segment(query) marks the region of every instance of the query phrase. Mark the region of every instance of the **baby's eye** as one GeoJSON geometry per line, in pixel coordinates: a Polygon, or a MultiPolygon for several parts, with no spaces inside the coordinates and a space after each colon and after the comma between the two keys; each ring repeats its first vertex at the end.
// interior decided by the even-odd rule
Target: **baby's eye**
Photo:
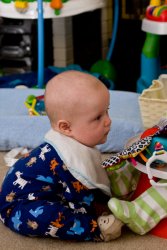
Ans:
{"type": "Polygon", "coordinates": [[[105,113],[108,114],[109,114],[109,111],[110,107],[108,107],[105,113]]]}
{"type": "Polygon", "coordinates": [[[100,114],[99,116],[97,116],[95,120],[100,120],[101,116],[100,114]]]}

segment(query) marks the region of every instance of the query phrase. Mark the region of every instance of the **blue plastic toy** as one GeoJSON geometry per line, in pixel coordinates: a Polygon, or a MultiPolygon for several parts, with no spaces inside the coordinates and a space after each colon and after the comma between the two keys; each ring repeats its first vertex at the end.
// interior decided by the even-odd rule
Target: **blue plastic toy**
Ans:
{"type": "Polygon", "coordinates": [[[137,82],[137,91],[138,93],[142,93],[143,90],[147,88],[152,84],[152,80],[157,79],[159,76],[161,71],[160,68],[159,50],[159,46],[160,36],[155,34],[147,33],[146,35],[146,39],[142,50],[141,59],[141,75],[137,82]]]}
{"type": "Polygon", "coordinates": [[[146,9],[146,17],[143,19],[142,24],[142,30],[146,32],[146,37],[141,56],[141,75],[137,82],[137,92],[140,93],[151,85],[153,80],[158,78],[160,74],[166,73],[166,71],[161,69],[159,52],[160,44],[160,35],[166,35],[167,33],[167,1],[163,1],[157,0],[150,0],[149,6],[146,9]]]}

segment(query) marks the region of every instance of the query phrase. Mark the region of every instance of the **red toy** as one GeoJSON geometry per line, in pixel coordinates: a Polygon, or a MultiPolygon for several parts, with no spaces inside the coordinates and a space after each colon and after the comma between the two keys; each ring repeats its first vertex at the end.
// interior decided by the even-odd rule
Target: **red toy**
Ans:
{"type": "Polygon", "coordinates": [[[165,4],[161,5],[160,3],[163,1],[155,0],[154,1],[150,1],[150,5],[147,7],[146,12],[146,18],[153,21],[163,22],[167,22],[167,1],[165,1],[165,4]]]}

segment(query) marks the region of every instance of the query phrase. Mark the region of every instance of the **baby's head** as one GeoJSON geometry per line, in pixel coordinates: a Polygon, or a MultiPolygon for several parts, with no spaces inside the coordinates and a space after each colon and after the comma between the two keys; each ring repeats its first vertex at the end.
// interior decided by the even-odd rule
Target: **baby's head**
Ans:
{"type": "Polygon", "coordinates": [[[45,97],[45,105],[47,114],[50,120],[51,125],[53,129],[59,132],[76,140],[85,145],[90,147],[94,147],[95,145],[104,143],[107,139],[107,135],[110,129],[111,121],[108,115],[109,99],[109,92],[105,85],[99,80],[95,77],[89,74],[77,71],[71,70],[59,74],[53,78],[48,82],[46,86],[45,97]]]}

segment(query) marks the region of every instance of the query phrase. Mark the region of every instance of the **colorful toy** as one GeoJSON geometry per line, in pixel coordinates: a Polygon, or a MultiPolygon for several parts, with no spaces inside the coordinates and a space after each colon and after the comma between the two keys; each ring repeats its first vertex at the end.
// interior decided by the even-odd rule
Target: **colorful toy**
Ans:
{"type": "Polygon", "coordinates": [[[55,14],[58,15],[60,14],[60,11],[63,6],[63,3],[67,2],[69,0],[51,0],[50,4],[51,8],[53,8],[55,10],[55,14]]]}
{"type": "MultiPolygon", "coordinates": [[[[156,149],[156,155],[157,155],[158,146],[165,144],[165,150],[167,150],[167,119],[163,118],[165,119],[161,119],[159,123],[153,127],[146,130],[139,136],[141,137],[137,137],[136,141],[131,144],[133,145],[128,145],[123,151],[111,156],[110,158],[103,161],[102,166],[104,168],[110,170],[110,171],[115,170],[116,165],[121,163],[122,161],[134,159],[133,163],[137,161],[141,161],[144,165],[152,155],[152,151],[153,153],[156,149]],[[156,144],[156,148],[155,147],[156,144]]],[[[161,151],[161,153],[164,152],[165,151],[161,151]]]]}
{"type": "Polygon", "coordinates": [[[44,103],[44,97],[43,95],[39,96],[29,95],[24,103],[27,108],[28,108],[28,112],[30,116],[34,116],[35,114],[35,116],[46,115],[44,103]]]}
{"type": "MultiPolygon", "coordinates": [[[[17,11],[21,13],[26,13],[24,12],[28,11],[29,7],[29,3],[35,2],[37,0],[0,0],[4,3],[9,3],[14,2],[14,5],[17,11]]],[[[43,2],[50,2],[50,7],[55,10],[55,15],[59,15],[61,13],[61,9],[62,9],[64,3],[70,0],[43,0],[43,2]]]]}
{"type": "Polygon", "coordinates": [[[162,6],[161,3],[163,1],[158,0],[158,1],[153,0],[155,1],[150,1],[150,5],[147,7],[146,12],[146,18],[153,21],[166,22],[167,22],[167,1],[165,0],[165,2],[162,6]]]}
{"type": "MultiPolygon", "coordinates": [[[[133,159],[138,155],[140,155],[142,151],[144,151],[150,144],[152,139],[153,138],[149,136],[142,139],[141,139],[134,143],[130,146],[122,151],[113,156],[109,159],[105,160],[102,164],[103,168],[106,168],[110,170],[115,170],[115,167],[118,168],[117,164],[119,164],[123,161],[129,159],[133,159]]],[[[122,167],[122,165],[119,166],[122,167]]]]}
{"type": "Polygon", "coordinates": [[[141,75],[137,82],[137,92],[140,93],[151,85],[153,80],[158,78],[160,74],[165,73],[163,70],[161,70],[159,54],[160,39],[160,35],[164,35],[167,34],[167,0],[163,1],[157,0],[151,0],[149,5],[146,10],[146,15],[143,21],[142,22],[142,30],[146,31],[146,37],[145,42],[142,49],[141,60],[141,75]]]}
{"type": "Polygon", "coordinates": [[[29,6],[28,1],[22,1],[24,0],[20,1],[15,1],[14,4],[17,11],[21,13],[25,13],[28,9],[29,6]]]}
{"type": "MultiPolygon", "coordinates": [[[[152,185],[159,186],[167,186],[167,183],[156,183],[157,178],[163,179],[167,179],[167,119],[163,118],[158,124],[153,127],[146,130],[139,136],[130,140],[126,147],[123,151],[116,154],[107,159],[102,163],[102,167],[105,168],[109,175],[114,171],[125,166],[128,160],[130,161],[134,167],[138,169],[141,173],[138,185],[136,190],[131,199],[132,200],[136,198],[152,185]]],[[[155,228],[150,231],[151,234],[164,238],[167,238],[167,219],[163,219],[155,228]]]]}

